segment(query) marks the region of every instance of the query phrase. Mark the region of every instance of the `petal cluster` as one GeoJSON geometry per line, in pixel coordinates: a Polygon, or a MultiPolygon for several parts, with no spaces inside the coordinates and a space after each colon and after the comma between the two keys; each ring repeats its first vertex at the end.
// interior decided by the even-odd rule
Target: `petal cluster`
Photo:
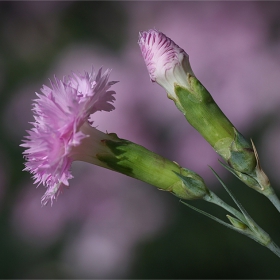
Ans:
{"type": "Polygon", "coordinates": [[[23,141],[22,147],[27,148],[23,153],[26,160],[24,171],[29,171],[33,176],[35,183],[42,184],[48,188],[42,199],[42,204],[46,204],[49,200],[53,201],[65,186],[69,185],[68,180],[72,178],[70,170],[70,166],[73,160],[71,156],[72,149],[80,144],[87,135],[80,131],[81,126],[91,118],[96,111],[110,111],[114,109],[112,103],[115,99],[114,96],[115,92],[109,89],[115,82],[109,80],[110,71],[108,70],[103,73],[101,68],[95,76],[92,70],[91,74],[86,72],[83,74],[73,74],[60,80],[54,76],[54,81],[50,81],[51,87],[43,85],[40,94],[36,93],[38,98],[34,100],[33,106],[34,118],[33,126],[23,141]]]}
{"type": "Polygon", "coordinates": [[[150,77],[153,82],[156,82],[166,89],[169,95],[173,96],[174,84],[175,82],[184,86],[188,86],[186,76],[187,72],[193,74],[191,67],[189,63],[189,57],[187,53],[164,34],[154,29],[150,29],[152,30],[141,32],[139,34],[139,39],[138,43],[140,47],[143,57],[149,73],[150,77]]]}

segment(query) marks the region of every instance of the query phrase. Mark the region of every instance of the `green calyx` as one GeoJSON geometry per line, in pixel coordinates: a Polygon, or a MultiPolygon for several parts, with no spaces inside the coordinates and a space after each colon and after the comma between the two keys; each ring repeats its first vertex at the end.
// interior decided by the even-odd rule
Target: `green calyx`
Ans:
{"type": "MultiPolygon", "coordinates": [[[[187,177],[181,174],[179,174],[175,172],[175,173],[181,180],[181,182],[176,183],[181,186],[180,187],[179,190],[182,191],[187,194],[189,198],[187,199],[199,199],[204,197],[209,194],[209,191],[205,184],[203,179],[201,177],[194,173],[196,175],[192,177],[187,177]],[[182,182],[184,186],[182,189],[182,182]]],[[[173,189],[176,190],[176,186],[175,185],[173,189]]]]}
{"type": "Polygon", "coordinates": [[[246,140],[234,127],[215,102],[210,94],[200,82],[194,76],[188,75],[190,87],[189,89],[176,84],[174,86],[175,93],[177,97],[174,101],[177,106],[183,113],[190,124],[208,141],[218,154],[222,156],[232,166],[240,171],[247,172],[252,170],[256,164],[252,146],[246,140]]]}
{"type": "MultiPolygon", "coordinates": [[[[228,143],[234,139],[234,133],[233,126],[223,113],[215,102],[210,94],[200,82],[195,77],[188,74],[187,78],[189,82],[190,87],[188,88],[183,87],[177,84],[174,85],[174,91],[177,97],[174,101],[179,110],[183,113],[188,122],[211,144],[211,146],[215,148],[216,143],[223,141],[226,143],[228,143]]],[[[221,147],[217,147],[222,151],[224,149],[221,147]]],[[[223,152],[225,158],[227,153],[223,152]]]]}
{"type": "Polygon", "coordinates": [[[252,188],[266,195],[271,193],[270,183],[267,177],[260,167],[257,153],[253,144],[249,142],[239,133],[217,105],[210,94],[197,78],[189,74],[187,76],[189,87],[187,88],[174,83],[174,91],[176,96],[173,100],[178,108],[184,115],[187,120],[205,139],[214,149],[228,164],[232,172],[242,181],[252,188]]]}
{"type": "Polygon", "coordinates": [[[231,144],[229,148],[230,154],[229,152],[229,157],[227,160],[228,164],[236,171],[243,172],[241,173],[249,174],[253,172],[257,164],[255,155],[253,149],[252,145],[246,141],[246,139],[234,128],[235,137],[231,144]]]}
{"type": "Polygon", "coordinates": [[[142,146],[138,145],[126,140],[118,138],[114,133],[114,138],[102,140],[102,144],[107,147],[108,151],[107,153],[101,153],[96,155],[97,159],[107,168],[140,180],[155,186],[160,189],[171,192],[181,199],[198,199],[203,197],[208,191],[204,184],[203,179],[195,173],[187,169],[182,168],[176,163],[166,159],[148,150],[142,146]]]}
{"type": "Polygon", "coordinates": [[[188,74],[188,79],[190,88],[186,88],[176,84],[174,85],[174,89],[177,99],[174,99],[175,104],[183,113],[190,124],[204,137],[206,141],[210,143],[217,153],[223,157],[229,164],[232,167],[238,171],[245,172],[251,172],[256,165],[256,162],[252,146],[234,127],[215,102],[210,94],[200,82],[195,77],[188,74]]]}
{"type": "MultiPolygon", "coordinates": [[[[252,141],[252,151],[253,155],[243,158],[244,162],[237,166],[231,163],[231,161],[228,162],[230,166],[222,165],[231,172],[238,178],[247,185],[262,194],[268,197],[268,198],[274,195],[274,191],[270,184],[270,182],[267,176],[261,168],[259,158],[254,144],[252,141]],[[241,170],[240,166],[244,166],[249,167],[251,166],[251,168],[245,168],[241,170]],[[251,161],[249,160],[251,157],[251,161]],[[246,164],[247,161],[247,166],[246,164]]],[[[232,159],[234,159],[236,164],[238,161],[242,162],[242,158],[238,157],[235,158],[235,154],[233,153],[232,159]]],[[[248,154],[250,149],[247,150],[248,154]]]]}

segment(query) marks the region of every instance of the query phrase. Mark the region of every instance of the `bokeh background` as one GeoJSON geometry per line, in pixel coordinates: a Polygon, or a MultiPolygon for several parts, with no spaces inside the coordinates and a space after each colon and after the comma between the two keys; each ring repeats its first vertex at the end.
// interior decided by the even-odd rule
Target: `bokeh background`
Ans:
{"type": "MultiPolygon", "coordinates": [[[[99,2],[0,2],[0,132],[0,278],[226,278],[280,278],[280,260],[267,249],[247,238],[227,229],[181,204],[176,197],[158,190],[147,184],[95,166],[77,162],[72,165],[73,178],[69,187],[52,206],[41,207],[40,199],[45,190],[43,186],[36,188],[27,172],[22,172],[23,165],[22,148],[18,147],[32,120],[32,100],[43,84],[49,85],[49,79],[55,75],[60,78],[74,71],[90,71],[92,66],[113,69],[111,78],[120,82],[113,87],[117,92],[114,112],[96,114],[95,123],[101,131],[116,132],[119,137],[136,142],[202,175],[208,186],[229,203],[230,199],[209,170],[209,164],[217,171],[255,220],[280,244],[280,216],[266,198],[246,187],[222,169],[214,151],[187,122],[159,86],[150,82],[137,42],[139,31],[156,28],[170,37],[189,54],[193,71],[211,93],[218,104],[239,130],[248,138],[252,137],[258,149],[262,164],[279,196],[280,190],[279,167],[280,163],[280,2],[153,1],[99,2]]],[[[226,213],[200,200],[191,203],[224,219],[226,213]]]]}

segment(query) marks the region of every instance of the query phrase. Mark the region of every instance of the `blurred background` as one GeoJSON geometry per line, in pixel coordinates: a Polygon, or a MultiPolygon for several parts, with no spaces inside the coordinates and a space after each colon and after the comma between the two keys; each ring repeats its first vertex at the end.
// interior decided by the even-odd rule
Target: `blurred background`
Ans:
{"type": "MultiPolygon", "coordinates": [[[[23,164],[22,150],[19,146],[32,120],[32,101],[43,84],[50,85],[49,79],[56,75],[59,79],[73,71],[90,71],[92,66],[113,69],[111,79],[121,81],[114,86],[116,93],[115,111],[96,113],[95,123],[101,131],[116,132],[119,137],[136,142],[200,174],[205,180],[208,186],[229,203],[230,199],[210,171],[208,165],[212,166],[224,180],[253,218],[269,233],[276,243],[280,244],[280,216],[266,198],[243,185],[218,165],[218,157],[212,149],[187,122],[171,101],[167,99],[165,91],[156,84],[151,83],[137,43],[139,31],[155,28],[169,36],[188,53],[194,73],[211,93],[218,104],[243,135],[247,138],[253,138],[258,150],[263,168],[268,175],[276,191],[280,196],[280,148],[280,2],[194,2],[188,1],[114,2],[0,2],[0,115],[0,278],[200,278],[280,278],[279,259],[267,249],[247,238],[227,229],[181,204],[177,198],[140,181],[88,164],[75,162],[72,167],[74,178],[70,182],[70,188],[63,193],[53,205],[41,206],[40,199],[45,191],[43,186],[35,187],[28,172],[22,172],[23,164]]],[[[192,201],[193,205],[225,219],[225,212],[202,201],[192,201]]]]}

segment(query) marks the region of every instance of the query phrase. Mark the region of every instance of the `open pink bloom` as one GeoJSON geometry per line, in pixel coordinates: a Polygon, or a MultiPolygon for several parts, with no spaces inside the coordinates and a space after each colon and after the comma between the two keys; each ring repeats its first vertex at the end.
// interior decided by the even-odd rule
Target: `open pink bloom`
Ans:
{"type": "Polygon", "coordinates": [[[150,77],[153,82],[156,82],[164,88],[167,92],[169,97],[173,99],[177,97],[174,93],[174,84],[176,83],[182,86],[189,88],[189,84],[187,78],[187,72],[194,76],[189,61],[189,57],[187,53],[177,45],[169,38],[161,32],[151,29],[152,30],[141,32],[139,34],[139,39],[138,43],[140,47],[143,57],[149,73],[150,77]]]}
{"type": "Polygon", "coordinates": [[[108,89],[117,82],[108,81],[110,72],[108,69],[103,75],[101,68],[95,77],[93,70],[91,74],[85,72],[84,75],[72,73],[72,76],[64,77],[62,81],[54,77],[54,84],[51,80],[51,88],[44,85],[41,90],[42,94],[35,93],[38,97],[33,104],[34,118],[33,127],[23,141],[22,147],[27,148],[23,153],[26,161],[24,170],[32,173],[35,183],[42,184],[48,188],[42,199],[42,204],[46,204],[56,198],[65,186],[69,185],[68,180],[72,178],[70,171],[70,165],[75,160],[83,160],[88,161],[88,149],[93,155],[96,149],[94,145],[94,140],[88,143],[87,138],[95,139],[100,138],[102,133],[89,125],[89,120],[96,111],[110,111],[115,108],[111,103],[115,100],[114,96],[115,92],[108,89]],[[89,147],[84,147],[86,143],[89,147]]]}

